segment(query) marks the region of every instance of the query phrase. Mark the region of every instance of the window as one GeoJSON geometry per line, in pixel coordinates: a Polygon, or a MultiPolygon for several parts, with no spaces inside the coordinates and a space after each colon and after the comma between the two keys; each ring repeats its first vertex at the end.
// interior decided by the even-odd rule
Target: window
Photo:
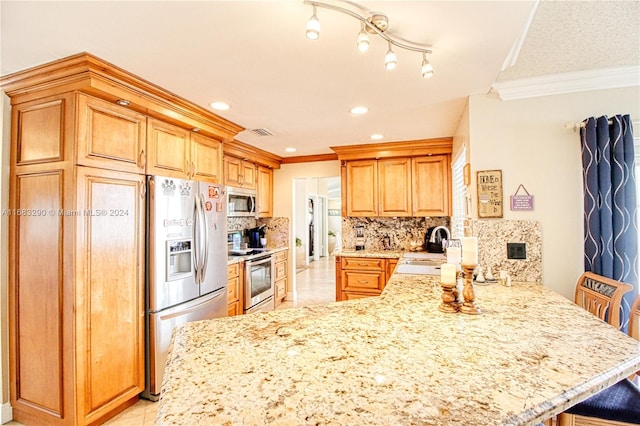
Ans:
{"type": "Polygon", "coordinates": [[[451,237],[455,239],[461,239],[464,235],[464,222],[466,214],[466,187],[464,181],[464,166],[466,163],[466,150],[464,147],[463,149],[457,158],[452,164],[452,204],[453,210],[451,220],[451,237]]]}

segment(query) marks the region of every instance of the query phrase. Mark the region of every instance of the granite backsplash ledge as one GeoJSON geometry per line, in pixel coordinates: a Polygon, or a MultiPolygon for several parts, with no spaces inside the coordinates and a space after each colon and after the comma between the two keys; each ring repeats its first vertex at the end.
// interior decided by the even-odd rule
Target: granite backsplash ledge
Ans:
{"type": "Polygon", "coordinates": [[[490,266],[494,276],[498,278],[498,271],[506,270],[514,281],[535,282],[542,282],[542,226],[538,221],[515,220],[469,220],[469,230],[471,235],[478,237],[478,260],[485,273],[490,266]],[[525,243],[526,249],[526,259],[507,259],[507,243],[525,243]]]}
{"type": "Polygon", "coordinates": [[[449,217],[408,217],[404,218],[400,217],[393,218],[379,217],[342,217],[342,249],[348,250],[355,248],[356,242],[355,228],[361,226],[364,228],[365,250],[383,250],[383,237],[388,236],[390,240],[390,250],[411,250],[411,242],[422,244],[424,240],[425,233],[429,227],[443,225],[449,227],[449,217]]]}

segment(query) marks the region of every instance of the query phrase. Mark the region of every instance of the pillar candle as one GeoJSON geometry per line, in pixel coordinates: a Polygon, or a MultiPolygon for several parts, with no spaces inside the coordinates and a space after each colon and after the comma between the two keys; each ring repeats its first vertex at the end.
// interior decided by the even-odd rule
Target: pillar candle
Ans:
{"type": "Polygon", "coordinates": [[[478,254],[477,237],[463,237],[462,242],[462,265],[476,265],[478,262],[478,254]]]}
{"type": "Polygon", "coordinates": [[[461,248],[459,247],[448,247],[446,250],[447,263],[454,264],[459,264],[461,260],[461,248]]]}
{"type": "Polygon", "coordinates": [[[446,263],[441,265],[441,283],[448,284],[456,284],[456,265],[454,264],[446,263]]]}

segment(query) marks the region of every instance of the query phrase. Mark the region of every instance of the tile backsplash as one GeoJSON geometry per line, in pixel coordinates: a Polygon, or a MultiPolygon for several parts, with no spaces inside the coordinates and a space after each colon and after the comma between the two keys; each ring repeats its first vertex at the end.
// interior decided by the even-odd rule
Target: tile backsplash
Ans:
{"type": "Polygon", "coordinates": [[[342,217],[342,249],[347,250],[351,250],[355,248],[355,227],[360,226],[364,226],[365,250],[383,250],[382,238],[389,235],[392,250],[410,250],[411,246],[411,242],[416,242],[423,243],[425,234],[428,227],[443,225],[449,227],[449,217],[408,217],[404,218],[398,217],[394,218],[372,217],[342,217]]]}
{"type": "Polygon", "coordinates": [[[278,248],[287,247],[289,243],[289,218],[284,217],[264,218],[258,219],[251,217],[232,217],[227,219],[227,227],[228,231],[242,230],[242,231],[262,225],[266,225],[265,230],[265,236],[267,240],[267,248],[278,248]]]}
{"type": "Polygon", "coordinates": [[[495,277],[497,278],[499,270],[506,270],[514,281],[537,282],[542,282],[542,225],[536,221],[514,220],[472,220],[468,222],[470,235],[478,237],[478,260],[484,271],[490,266],[495,277]],[[507,243],[526,243],[526,259],[507,259],[507,243]]]}

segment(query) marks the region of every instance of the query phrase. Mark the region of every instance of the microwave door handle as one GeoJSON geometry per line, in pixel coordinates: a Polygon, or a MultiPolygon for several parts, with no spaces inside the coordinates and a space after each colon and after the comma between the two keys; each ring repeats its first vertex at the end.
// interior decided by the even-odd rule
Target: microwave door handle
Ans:
{"type": "Polygon", "coordinates": [[[204,281],[206,274],[207,266],[209,251],[210,238],[209,229],[207,221],[206,211],[204,207],[205,203],[204,196],[200,193],[200,208],[202,220],[202,225],[201,223],[204,240],[203,238],[204,243],[202,249],[203,253],[202,253],[201,276],[201,280],[204,281]]]}
{"type": "Polygon", "coordinates": [[[248,196],[247,199],[248,209],[248,213],[255,213],[255,206],[254,197],[250,196],[248,196]]]}

